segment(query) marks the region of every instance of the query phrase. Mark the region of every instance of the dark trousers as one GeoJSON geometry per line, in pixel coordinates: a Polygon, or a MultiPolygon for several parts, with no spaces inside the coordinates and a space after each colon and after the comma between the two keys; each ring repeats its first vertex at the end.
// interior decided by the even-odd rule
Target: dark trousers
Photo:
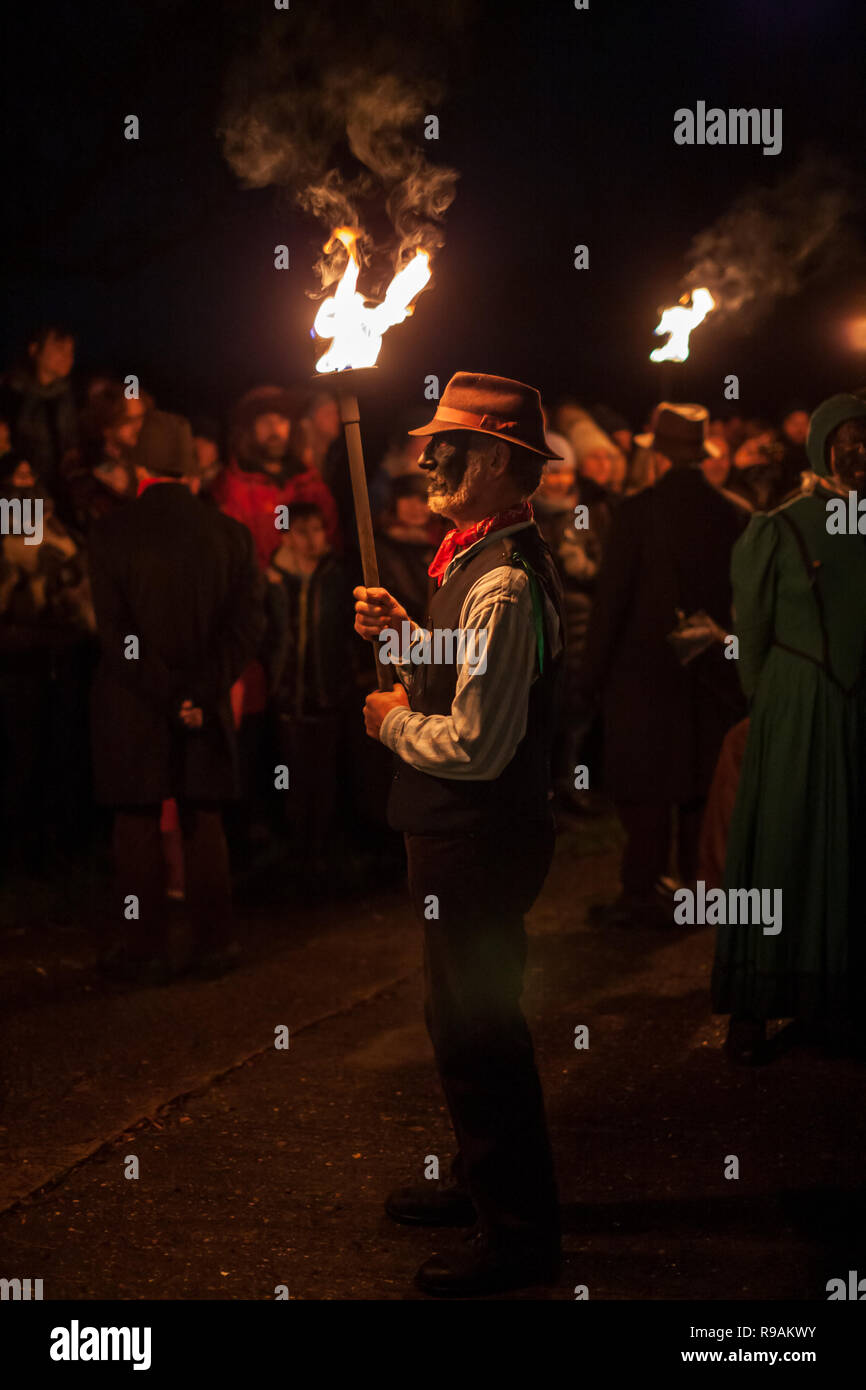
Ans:
{"type": "MultiPolygon", "coordinates": [[[[115,911],[124,931],[124,939],[131,954],[150,957],[165,951],[168,945],[168,921],[165,891],[165,867],[160,827],[161,805],[156,805],[119,808],[115,814],[113,834],[115,869],[115,911]],[[138,899],[138,919],[128,920],[124,911],[126,900],[133,893],[138,899]]],[[[232,935],[231,890],[228,856],[220,808],[211,803],[179,802],[178,807],[184,850],[186,898],[196,949],[217,949],[227,944],[232,935]]]]}
{"type": "Polygon", "coordinates": [[[291,796],[282,795],[281,805],[290,829],[292,845],[298,855],[315,859],[326,853],[333,830],[336,814],[338,781],[339,717],[337,713],[324,712],[320,714],[295,717],[286,714],[279,717],[277,729],[277,746],[280,760],[290,768],[291,796]]]}
{"type": "MultiPolygon", "coordinates": [[[[621,874],[623,891],[629,895],[644,896],[650,894],[659,878],[668,874],[671,848],[673,804],[663,802],[617,802],[616,811],[625,831],[626,841],[622,859],[621,874]]],[[[680,876],[685,883],[693,883],[697,877],[699,836],[705,800],[701,799],[678,805],[677,810],[677,838],[676,851],[680,876]]]]}
{"type": "Polygon", "coordinates": [[[513,1244],[559,1244],[559,1210],[542,1094],[530,1035],[520,1004],[527,947],[523,918],[540,891],[553,856],[554,834],[551,824],[527,824],[504,833],[406,836],[410,895],[424,929],[425,1017],[458,1146],[453,1172],[455,1181],[469,1191],[478,1209],[481,1226],[492,1239],[513,1244]]]}
{"type": "Polygon", "coordinates": [[[88,706],[93,659],[89,645],[80,642],[56,652],[36,650],[0,654],[0,861],[7,860],[10,868],[39,873],[46,872],[52,846],[63,852],[79,855],[86,847],[94,822],[87,795],[90,784],[88,706]]]}

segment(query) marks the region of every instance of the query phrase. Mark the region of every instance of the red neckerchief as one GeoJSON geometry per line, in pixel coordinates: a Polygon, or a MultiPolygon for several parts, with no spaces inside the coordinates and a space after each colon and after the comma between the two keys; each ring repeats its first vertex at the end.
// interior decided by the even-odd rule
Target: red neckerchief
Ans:
{"type": "Polygon", "coordinates": [[[441,584],[444,574],[456,553],[465,549],[490,533],[524,522],[531,522],[534,518],[532,506],[528,501],[523,501],[519,505],[476,522],[461,530],[454,528],[448,532],[442,541],[428,569],[428,574],[437,581],[437,585],[441,584]]]}
{"type": "Polygon", "coordinates": [[[170,477],[158,476],[156,477],[147,477],[138,481],[136,497],[140,497],[149,487],[159,483],[177,483],[181,480],[177,477],[170,477]]]}

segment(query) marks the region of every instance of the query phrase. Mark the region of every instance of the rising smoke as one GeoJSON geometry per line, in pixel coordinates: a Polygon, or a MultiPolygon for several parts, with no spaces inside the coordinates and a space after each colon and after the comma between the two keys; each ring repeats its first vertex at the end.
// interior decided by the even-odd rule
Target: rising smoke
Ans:
{"type": "Polygon", "coordinates": [[[789,296],[845,266],[851,267],[861,258],[850,219],[859,201],[851,173],[816,152],[809,152],[796,169],[773,186],[750,191],[737,200],[713,226],[696,235],[689,252],[690,268],[683,283],[687,290],[704,285],[711,291],[720,312],[742,313],[744,323],[752,323],[780,298],[789,296]]]}
{"type": "MultiPolygon", "coordinates": [[[[429,74],[447,66],[441,43],[458,35],[465,15],[462,9],[436,6],[436,42],[423,34],[430,7],[404,1],[362,7],[316,6],[269,18],[231,67],[219,130],[224,156],[235,174],[251,189],[272,185],[285,190],[297,207],[319,220],[326,237],[341,224],[362,229],[357,249],[362,260],[377,257],[385,281],[420,247],[433,254],[444,243],[443,216],[455,196],[457,171],[429,161],[424,133],[425,115],[438,113],[444,87],[429,74]]],[[[346,252],[338,242],[324,252],[316,266],[323,290],[342,273],[346,252]]]]}

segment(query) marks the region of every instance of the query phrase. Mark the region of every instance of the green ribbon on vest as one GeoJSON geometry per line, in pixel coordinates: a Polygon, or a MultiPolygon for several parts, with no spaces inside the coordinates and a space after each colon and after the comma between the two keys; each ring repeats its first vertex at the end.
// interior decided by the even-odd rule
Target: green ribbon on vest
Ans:
{"type": "Polygon", "coordinates": [[[517,564],[525,571],[529,579],[531,600],[538,656],[539,674],[543,674],[544,648],[544,625],[542,601],[540,591],[540,582],[536,573],[523,556],[515,549],[512,553],[512,563],[517,564]]]}

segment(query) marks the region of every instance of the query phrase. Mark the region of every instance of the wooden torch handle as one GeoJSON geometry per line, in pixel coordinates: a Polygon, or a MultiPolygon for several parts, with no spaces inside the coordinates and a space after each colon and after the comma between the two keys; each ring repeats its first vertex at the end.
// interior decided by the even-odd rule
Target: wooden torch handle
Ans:
{"type": "MultiPolygon", "coordinates": [[[[364,581],[365,587],[379,587],[379,578],[359,421],[359,408],[356,394],[346,391],[339,391],[340,412],[345,434],[364,581]]],[[[391,690],[394,686],[393,668],[380,662],[378,644],[374,644],[378,689],[391,690]]]]}

